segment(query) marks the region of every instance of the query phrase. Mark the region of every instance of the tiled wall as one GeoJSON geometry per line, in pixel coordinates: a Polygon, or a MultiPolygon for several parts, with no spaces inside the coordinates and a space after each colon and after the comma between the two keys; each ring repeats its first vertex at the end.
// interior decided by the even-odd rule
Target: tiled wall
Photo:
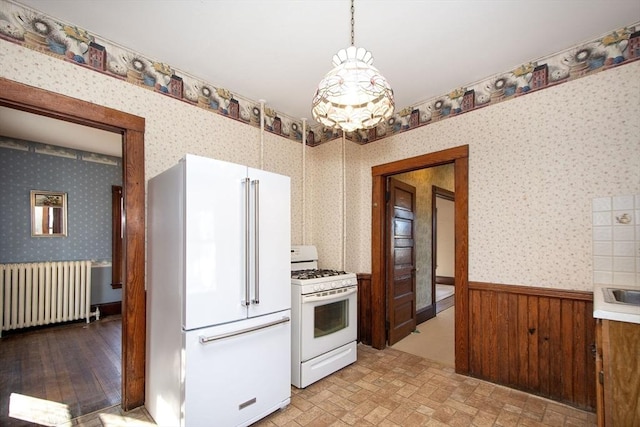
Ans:
{"type": "Polygon", "coordinates": [[[593,283],[640,287],[640,221],[640,194],[630,195],[600,197],[592,199],[593,219],[593,283]]]}

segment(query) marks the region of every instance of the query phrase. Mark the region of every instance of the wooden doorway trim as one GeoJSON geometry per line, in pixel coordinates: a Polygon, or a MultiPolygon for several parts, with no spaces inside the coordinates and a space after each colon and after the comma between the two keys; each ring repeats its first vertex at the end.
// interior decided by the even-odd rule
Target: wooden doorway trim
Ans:
{"type": "Polygon", "coordinates": [[[455,193],[443,188],[433,185],[432,186],[431,212],[432,216],[432,235],[432,243],[431,282],[432,308],[434,318],[437,314],[438,310],[438,305],[436,299],[436,287],[437,283],[443,283],[446,279],[446,284],[455,286],[455,282],[454,278],[445,277],[439,277],[436,275],[437,265],[438,230],[437,199],[439,198],[451,201],[455,203],[455,193]]]}
{"type": "Polygon", "coordinates": [[[0,77],[0,105],[83,125],[123,134],[123,191],[126,220],[124,229],[123,254],[125,258],[125,285],[123,290],[122,325],[122,406],[125,411],[142,405],[144,401],[146,321],[145,276],[145,199],[144,162],[144,118],[19,83],[0,77]]]}
{"type": "Polygon", "coordinates": [[[371,341],[374,348],[381,349],[386,346],[385,322],[386,312],[385,297],[386,293],[385,280],[385,206],[386,178],[392,175],[454,162],[455,191],[455,307],[455,368],[457,373],[469,373],[469,335],[468,314],[469,306],[468,281],[468,145],[457,147],[372,167],[372,243],[371,308],[371,341]]]}

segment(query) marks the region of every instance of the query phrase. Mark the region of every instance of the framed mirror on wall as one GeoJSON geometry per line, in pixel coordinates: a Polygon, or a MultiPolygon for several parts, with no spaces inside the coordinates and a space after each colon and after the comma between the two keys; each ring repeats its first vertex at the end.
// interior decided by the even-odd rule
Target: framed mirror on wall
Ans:
{"type": "Polygon", "coordinates": [[[67,193],[59,192],[31,190],[31,207],[32,237],[63,237],[67,235],[67,193]]]}

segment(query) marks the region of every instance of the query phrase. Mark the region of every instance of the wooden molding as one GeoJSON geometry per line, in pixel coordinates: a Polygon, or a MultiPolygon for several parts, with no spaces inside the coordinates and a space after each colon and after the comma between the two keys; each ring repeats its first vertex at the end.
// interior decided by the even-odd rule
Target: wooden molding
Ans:
{"type": "Polygon", "coordinates": [[[435,317],[436,315],[436,304],[432,304],[430,305],[425,307],[421,309],[416,311],[416,322],[418,325],[426,321],[435,317]]]}
{"type": "Polygon", "coordinates": [[[122,408],[128,411],[144,404],[146,311],[145,282],[145,195],[144,168],[144,139],[145,119],[140,117],[88,102],[16,82],[0,77],[0,105],[92,127],[115,132],[123,135],[123,186],[126,220],[124,231],[123,255],[126,259],[124,277],[122,332],[122,408]]]}
{"type": "Polygon", "coordinates": [[[121,300],[116,302],[96,304],[91,306],[91,312],[95,311],[96,306],[100,311],[100,316],[101,318],[105,316],[114,315],[118,315],[122,313],[122,304],[121,300]]]}
{"type": "Polygon", "coordinates": [[[585,301],[593,301],[593,292],[589,291],[569,290],[551,288],[515,285],[498,284],[482,282],[469,282],[469,290],[480,290],[504,293],[542,297],[540,296],[585,301]]]}
{"type": "Polygon", "coordinates": [[[449,285],[454,285],[454,281],[455,279],[454,277],[444,276],[435,276],[435,282],[436,284],[449,285]]]}
{"type": "Polygon", "coordinates": [[[357,276],[358,286],[357,293],[358,315],[358,328],[357,341],[367,345],[371,345],[371,274],[358,273],[357,276]]]}

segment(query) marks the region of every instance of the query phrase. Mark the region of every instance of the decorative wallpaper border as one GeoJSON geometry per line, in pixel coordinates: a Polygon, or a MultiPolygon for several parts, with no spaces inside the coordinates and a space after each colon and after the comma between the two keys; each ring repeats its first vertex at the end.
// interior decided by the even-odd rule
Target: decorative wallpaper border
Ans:
{"type": "MultiPolygon", "coordinates": [[[[75,26],[61,21],[9,0],[0,0],[0,38],[40,52],[128,82],[255,127],[260,127],[260,103],[204,81],[164,63],[146,57],[75,26]]],[[[494,75],[481,81],[456,88],[450,92],[399,110],[385,123],[375,128],[346,134],[348,139],[360,145],[507,100],[640,59],[640,21],[626,27],[618,29],[591,41],[521,65],[512,70],[494,75]]],[[[302,120],[264,106],[264,127],[268,132],[297,141],[302,141],[302,120]]],[[[308,125],[306,145],[313,146],[341,137],[341,132],[334,129],[308,125]]]]}

